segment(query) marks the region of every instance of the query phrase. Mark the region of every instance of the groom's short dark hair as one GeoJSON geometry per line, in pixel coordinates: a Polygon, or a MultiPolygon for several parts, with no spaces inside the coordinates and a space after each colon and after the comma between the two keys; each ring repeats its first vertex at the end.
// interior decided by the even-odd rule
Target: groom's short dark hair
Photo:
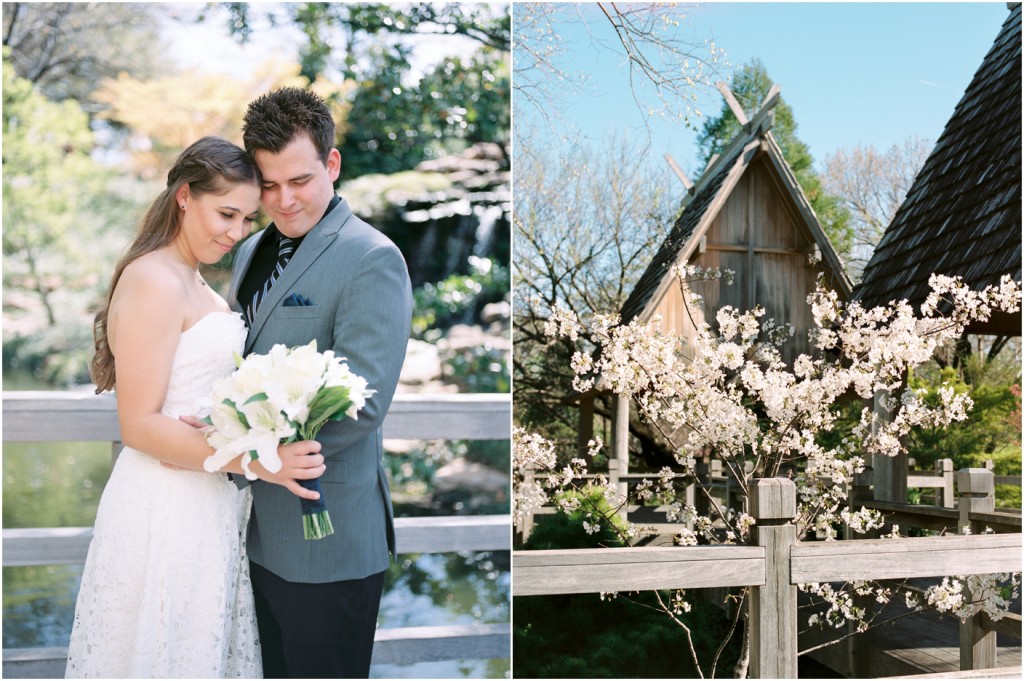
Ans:
{"type": "Polygon", "coordinates": [[[324,100],[313,92],[293,87],[286,87],[265,94],[250,103],[244,116],[242,130],[245,150],[251,157],[257,151],[262,150],[277,154],[300,133],[305,132],[310,136],[319,154],[321,161],[326,164],[329,152],[334,146],[335,125],[329,108],[324,100]]]}

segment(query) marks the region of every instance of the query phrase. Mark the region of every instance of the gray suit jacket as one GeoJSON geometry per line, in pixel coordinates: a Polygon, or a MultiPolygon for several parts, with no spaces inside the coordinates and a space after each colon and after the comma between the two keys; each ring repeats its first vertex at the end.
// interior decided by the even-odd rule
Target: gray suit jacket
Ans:
{"type": "MultiPolygon", "coordinates": [[[[244,354],[268,352],[274,344],[303,345],[316,338],[318,350],[333,349],[337,356],[345,357],[352,371],[365,378],[375,392],[357,418],[327,423],[318,436],[327,465],[322,479],[323,495],[336,533],[319,541],[303,539],[299,499],[280,486],[258,480],[252,484],[254,504],[248,532],[248,553],[251,560],[290,582],[319,583],[363,578],[388,568],[388,552],[395,553],[392,503],[382,462],[382,424],[397,385],[409,337],[412,306],[411,287],[405,260],[392,241],[354,215],[343,198],[306,236],[283,273],[262,302],[247,338],[244,354]],[[313,302],[307,306],[282,306],[283,300],[295,291],[313,302]]],[[[235,309],[242,310],[237,300],[238,287],[265,232],[248,239],[239,249],[227,302],[235,309]]]]}

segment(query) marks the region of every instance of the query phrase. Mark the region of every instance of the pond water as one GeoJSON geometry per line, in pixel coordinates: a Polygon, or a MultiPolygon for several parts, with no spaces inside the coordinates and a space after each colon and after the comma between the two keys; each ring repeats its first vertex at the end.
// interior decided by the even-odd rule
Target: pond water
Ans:
{"type": "MultiPolygon", "coordinates": [[[[508,622],[510,618],[510,557],[508,552],[463,552],[465,553],[403,555],[390,567],[377,625],[381,628],[508,622]]],[[[111,446],[101,443],[16,443],[3,446],[3,528],[92,526],[99,499],[111,471],[111,446]]],[[[4,648],[66,646],[69,639],[76,597],[82,571],[82,565],[3,567],[3,619],[2,636],[4,648]]],[[[509,669],[509,659],[435,662],[409,665],[375,665],[370,671],[374,678],[460,678],[505,677],[509,669]]]]}

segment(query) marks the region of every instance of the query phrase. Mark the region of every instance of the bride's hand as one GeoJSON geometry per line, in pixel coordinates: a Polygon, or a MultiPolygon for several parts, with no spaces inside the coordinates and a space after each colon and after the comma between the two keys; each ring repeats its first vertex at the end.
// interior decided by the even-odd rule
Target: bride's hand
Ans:
{"type": "Polygon", "coordinates": [[[297,480],[314,479],[319,477],[325,472],[324,457],[320,454],[321,444],[315,441],[301,441],[279,446],[278,453],[282,463],[281,469],[276,473],[271,473],[264,468],[258,460],[250,464],[250,469],[262,480],[283,486],[298,497],[311,500],[319,500],[319,494],[305,488],[298,484],[297,480]]]}

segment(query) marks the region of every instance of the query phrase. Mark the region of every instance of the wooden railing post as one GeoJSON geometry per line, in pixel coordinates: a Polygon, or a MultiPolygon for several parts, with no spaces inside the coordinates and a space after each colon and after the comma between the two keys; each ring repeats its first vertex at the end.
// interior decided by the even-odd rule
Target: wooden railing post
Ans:
{"type": "MultiPolygon", "coordinates": [[[[698,486],[700,482],[697,470],[697,462],[695,458],[691,457],[686,459],[686,467],[693,479],[686,484],[684,494],[685,505],[696,510],[698,496],[702,498],[705,496],[702,493],[698,495],[698,486]]],[[[695,524],[693,515],[686,514],[685,527],[692,531],[695,524]]]]}
{"type": "MultiPolygon", "coordinates": [[[[874,500],[907,503],[908,453],[902,452],[893,456],[874,454],[872,458],[874,493],[874,500]]],[[[887,423],[892,421],[894,415],[885,406],[886,401],[890,398],[890,393],[886,391],[879,391],[874,395],[873,410],[879,421],[887,423]]]]}
{"type": "Polygon", "coordinates": [[[756,678],[797,678],[797,587],[791,583],[791,549],[796,540],[796,528],[792,521],[796,514],[796,486],[791,480],[784,478],[755,479],[750,486],[750,514],[757,520],[751,538],[755,545],[765,547],[766,585],[752,587],[748,620],[750,643],[751,675],[756,678]]]}
{"type": "Polygon", "coordinates": [[[578,427],[577,432],[577,452],[576,456],[583,457],[587,454],[590,442],[594,436],[594,398],[592,394],[586,394],[581,397],[579,403],[578,427]]]}
{"type": "MultiPolygon", "coordinates": [[[[534,514],[532,510],[519,516],[521,517],[516,521],[517,529],[520,533],[524,543],[527,541],[534,525],[534,514]]],[[[536,470],[535,465],[531,463],[526,466],[523,470],[523,488],[529,488],[534,484],[535,480],[536,470]]]]}
{"type": "Polygon", "coordinates": [[[936,462],[935,466],[937,474],[941,476],[943,484],[940,489],[941,499],[937,501],[937,505],[947,508],[954,508],[954,479],[955,473],[952,459],[944,458],[936,462]]]}
{"type": "MultiPolygon", "coordinates": [[[[972,534],[978,534],[984,530],[983,523],[970,520],[971,513],[994,511],[995,504],[994,493],[994,475],[991,470],[980,468],[968,468],[957,471],[956,478],[958,495],[959,523],[962,532],[966,529],[972,534]]],[[[984,613],[978,613],[965,622],[960,622],[960,667],[962,671],[994,668],[996,664],[997,633],[984,627],[984,613]]],[[[966,584],[963,591],[964,599],[972,598],[966,584]]]]}
{"type": "Polygon", "coordinates": [[[622,503],[620,514],[623,520],[628,522],[628,483],[620,480],[619,476],[629,474],[629,452],[628,448],[630,424],[630,398],[625,395],[616,395],[614,399],[615,407],[615,415],[613,425],[614,446],[613,451],[614,458],[609,457],[610,485],[619,492],[622,503]],[[613,463],[617,464],[613,472],[612,466],[613,463]]]}

